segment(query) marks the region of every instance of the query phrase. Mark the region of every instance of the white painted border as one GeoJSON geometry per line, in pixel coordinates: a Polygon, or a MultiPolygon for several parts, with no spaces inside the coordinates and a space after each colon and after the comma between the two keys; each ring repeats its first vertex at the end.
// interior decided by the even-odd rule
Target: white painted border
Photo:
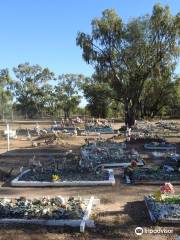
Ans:
{"type": "MultiPolygon", "coordinates": [[[[97,168],[101,166],[106,168],[111,167],[115,167],[113,168],[120,167],[126,167],[131,165],[131,162],[126,162],[128,163],[124,162],[122,163],[103,163],[97,166],[96,168],[97,168]]],[[[141,160],[137,162],[137,166],[139,166],[140,167],[145,165],[144,161],[142,160],[141,160]]]]}
{"type": "Polygon", "coordinates": [[[94,204],[95,205],[96,205],[100,203],[100,201],[99,199],[95,199],[92,195],[90,199],[88,199],[88,204],[85,211],[83,218],[84,219],[80,219],[72,220],[73,219],[63,220],[47,219],[19,219],[11,218],[13,219],[4,218],[0,218],[0,224],[31,224],[36,225],[55,226],[65,226],[76,227],[80,227],[80,232],[84,232],[85,230],[85,226],[91,228],[95,228],[94,221],[89,219],[94,204]]]}
{"type": "Polygon", "coordinates": [[[150,146],[150,144],[144,144],[144,148],[147,150],[176,150],[176,146],[167,147],[163,146],[165,147],[161,146],[160,147],[156,146],[150,146]]]}
{"type": "Polygon", "coordinates": [[[104,181],[74,181],[52,182],[31,181],[19,181],[19,178],[23,176],[25,174],[31,170],[29,169],[23,172],[14,179],[11,182],[11,186],[20,187],[53,187],[70,186],[88,186],[107,185],[111,185],[111,186],[115,184],[115,182],[114,173],[112,169],[108,169],[104,171],[107,171],[109,174],[109,179],[104,181]]]}

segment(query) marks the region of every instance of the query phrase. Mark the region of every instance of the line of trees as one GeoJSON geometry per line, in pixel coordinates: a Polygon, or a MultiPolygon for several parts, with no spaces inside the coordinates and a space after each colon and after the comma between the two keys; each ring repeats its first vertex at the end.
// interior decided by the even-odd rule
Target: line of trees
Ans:
{"type": "Polygon", "coordinates": [[[169,8],[156,4],[153,9],[152,14],[133,19],[127,23],[123,23],[122,19],[118,16],[114,10],[110,9],[103,11],[101,18],[96,18],[92,20],[92,31],[90,35],[79,31],[76,41],[78,46],[82,49],[83,55],[83,59],[94,67],[94,74],[90,77],[83,76],[82,74],[65,74],[58,76],[47,68],[44,68],[37,64],[32,66],[28,63],[20,64],[12,69],[16,78],[12,79],[7,68],[0,70],[0,118],[4,120],[4,116],[12,108],[26,118],[33,118],[37,116],[45,116],[58,117],[63,115],[67,118],[73,114],[77,114],[81,115],[87,113],[95,117],[116,117],[120,114],[125,116],[125,123],[130,126],[134,124],[135,119],[148,117],[152,118],[158,115],[169,115],[174,116],[180,114],[180,77],[174,73],[179,57],[180,50],[179,46],[180,42],[180,13],[174,16],[171,13],[169,8]],[[87,102],[87,106],[83,108],[78,107],[83,97],[87,102]]]}
{"type": "Polygon", "coordinates": [[[6,69],[1,70],[0,75],[0,95],[2,104],[1,105],[1,119],[3,119],[4,113],[8,111],[8,104],[11,104],[11,108],[26,118],[33,118],[37,116],[55,116],[59,116],[63,114],[66,118],[70,117],[70,114],[76,112],[81,99],[80,91],[80,86],[81,80],[83,80],[85,76],[78,74],[64,74],[56,77],[54,73],[47,68],[42,68],[39,64],[33,65],[28,64],[30,63],[23,63],[25,64],[20,64],[12,69],[17,79],[11,80],[9,75],[9,71],[6,69]],[[50,84],[53,80],[54,84],[50,84]]]}

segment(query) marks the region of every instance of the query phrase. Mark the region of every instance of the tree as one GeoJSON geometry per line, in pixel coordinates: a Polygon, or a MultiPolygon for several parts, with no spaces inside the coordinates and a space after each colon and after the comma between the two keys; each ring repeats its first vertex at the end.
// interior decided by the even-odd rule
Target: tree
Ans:
{"type": "Polygon", "coordinates": [[[148,117],[152,118],[160,113],[163,108],[169,105],[171,101],[174,96],[175,91],[174,86],[174,81],[172,81],[171,76],[171,72],[167,71],[170,70],[162,65],[160,70],[159,68],[158,74],[156,74],[150,78],[145,82],[141,97],[139,106],[140,106],[141,117],[144,118],[145,116],[148,117]]]}
{"type": "Polygon", "coordinates": [[[26,118],[28,117],[31,118],[38,113],[40,113],[43,106],[41,101],[38,100],[41,99],[43,93],[42,92],[42,85],[55,78],[53,72],[52,72],[47,68],[43,68],[39,65],[32,65],[32,66],[28,63],[24,63],[26,64],[19,64],[17,68],[13,68],[15,75],[18,80],[16,83],[16,88],[15,92],[17,101],[17,107],[26,118]]]}
{"type": "Polygon", "coordinates": [[[65,118],[69,118],[72,111],[76,109],[78,106],[80,102],[81,97],[78,90],[79,90],[81,82],[84,78],[83,75],[73,74],[62,74],[64,75],[60,75],[58,79],[59,81],[57,85],[55,87],[55,94],[57,101],[58,108],[62,108],[64,112],[65,118]]]}
{"type": "Polygon", "coordinates": [[[113,99],[112,100],[109,106],[108,117],[111,118],[115,118],[122,117],[123,115],[123,111],[124,107],[123,103],[120,102],[113,99]]]}
{"type": "Polygon", "coordinates": [[[170,96],[169,101],[166,107],[167,115],[171,115],[170,116],[176,117],[180,116],[180,78],[179,76],[175,76],[173,83],[173,90],[171,94],[171,98],[170,96]]]}
{"type": "Polygon", "coordinates": [[[13,82],[9,74],[9,73],[8,69],[1,69],[0,72],[0,103],[0,118],[4,120],[4,115],[5,113],[12,104],[12,94],[11,89],[13,82]]]}
{"type": "Polygon", "coordinates": [[[121,18],[116,14],[114,10],[106,10],[102,13],[102,17],[99,19],[95,18],[92,22],[92,30],[91,34],[86,34],[82,32],[78,33],[77,40],[77,45],[81,47],[83,51],[83,57],[86,62],[93,65],[97,73],[102,76],[105,82],[109,82],[116,93],[118,101],[122,101],[124,105],[125,117],[125,123],[130,126],[134,124],[134,120],[138,115],[140,98],[144,87],[145,82],[163,66],[170,70],[175,65],[175,61],[179,53],[179,44],[178,40],[180,31],[180,15],[172,16],[169,7],[162,7],[160,4],[155,5],[151,16],[147,15],[133,20],[126,24],[123,23],[121,18]]]}
{"type": "Polygon", "coordinates": [[[37,95],[37,101],[39,106],[41,106],[41,110],[38,111],[41,111],[41,115],[55,116],[57,112],[57,103],[56,105],[57,100],[55,95],[55,91],[53,86],[47,83],[43,84],[40,90],[40,94],[37,95]]]}
{"type": "Polygon", "coordinates": [[[88,80],[90,79],[86,79],[86,81],[83,86],[84,95],[87,101],[88,101],[87,108],[93,117],[97,117],[106,118],[108,115],[109,106],[111,102],[112,89],[110,87],[108,83],[98,83],[100,82],[93,80],[95,79],[88,80]]]}

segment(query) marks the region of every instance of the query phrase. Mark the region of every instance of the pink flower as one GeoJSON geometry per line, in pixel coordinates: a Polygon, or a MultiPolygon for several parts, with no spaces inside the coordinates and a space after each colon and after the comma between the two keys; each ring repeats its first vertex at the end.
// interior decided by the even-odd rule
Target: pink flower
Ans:
{"type": "Polygon", "coordinates": [[[163,183],[165,184],[160,187],[160,191],[163,195],[165,193],[170,193],[174,194],[175,193],[173,185],[170,183],[163,183]]]}

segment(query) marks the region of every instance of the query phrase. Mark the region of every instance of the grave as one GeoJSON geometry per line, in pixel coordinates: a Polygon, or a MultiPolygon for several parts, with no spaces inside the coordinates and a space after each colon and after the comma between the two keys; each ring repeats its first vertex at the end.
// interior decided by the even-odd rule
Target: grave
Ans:
{"type": "Polygon", "coordinates": [[[167,197],[163,200],[165,201],[156,201],[154,197],[152,196],[145,196],[144,199],[151,221],[155,223],[157,222],[166,223],[180,223],[180,195],[174,195],[176,196],[167,197]]]}
{"type": "Polygon", "coordinates": [[[55,172],[50,170],[44,170],[44,172],[40,171],[33,172],[33,170],[29,169],[28,169],[24,171],[14,179],[11,182],[11,186],[16,187],[50,187],[48,186],[54,187],[58,187],[67,186],[71,187],[76,186],[98,186],[107,185],[111,186],[115,184],[115,180],[113,170],[109,169],[96,173],[97,172],[83,172],[76,170],[66,169],[60,170],[55,172]]]}
{"type": "Polygon", "coordinates": [[[83,168],[88,168],[93,169],[98,167],[96,166],[101,166],[101,165],[107,168],[116,167],[125,167],[130,165],[132,160],[136,160],[138,166],[143,166],[144,162],[140,157],[137,151],[135,150],[130,151],[126,150],[126,144],[124,143],[118,143],[111,141],[96,141],[92,143],[88,143],[83,146],[82,147],[80,152],[81,154],[80,166],[83,168]]]}
{"type": "Polygon", "coordinates": [[[48,226],[60,226],[79,227],[81,232],[85,232],[85,227],[89,227],[91,228],[95,227],[94,222],[90,217],[92,210],[94,206],[100,203],[100,201],[92,196],[87,199],[85,198],[83,199],[79,197],[76,198],[72,197],[65,199],[60,196],[52,198],[45,197],[40,199],[27,199],[23,197],[17,198],[18,199],[2,198],[0,200],[0,224],[28,224],[48,226]]]}

